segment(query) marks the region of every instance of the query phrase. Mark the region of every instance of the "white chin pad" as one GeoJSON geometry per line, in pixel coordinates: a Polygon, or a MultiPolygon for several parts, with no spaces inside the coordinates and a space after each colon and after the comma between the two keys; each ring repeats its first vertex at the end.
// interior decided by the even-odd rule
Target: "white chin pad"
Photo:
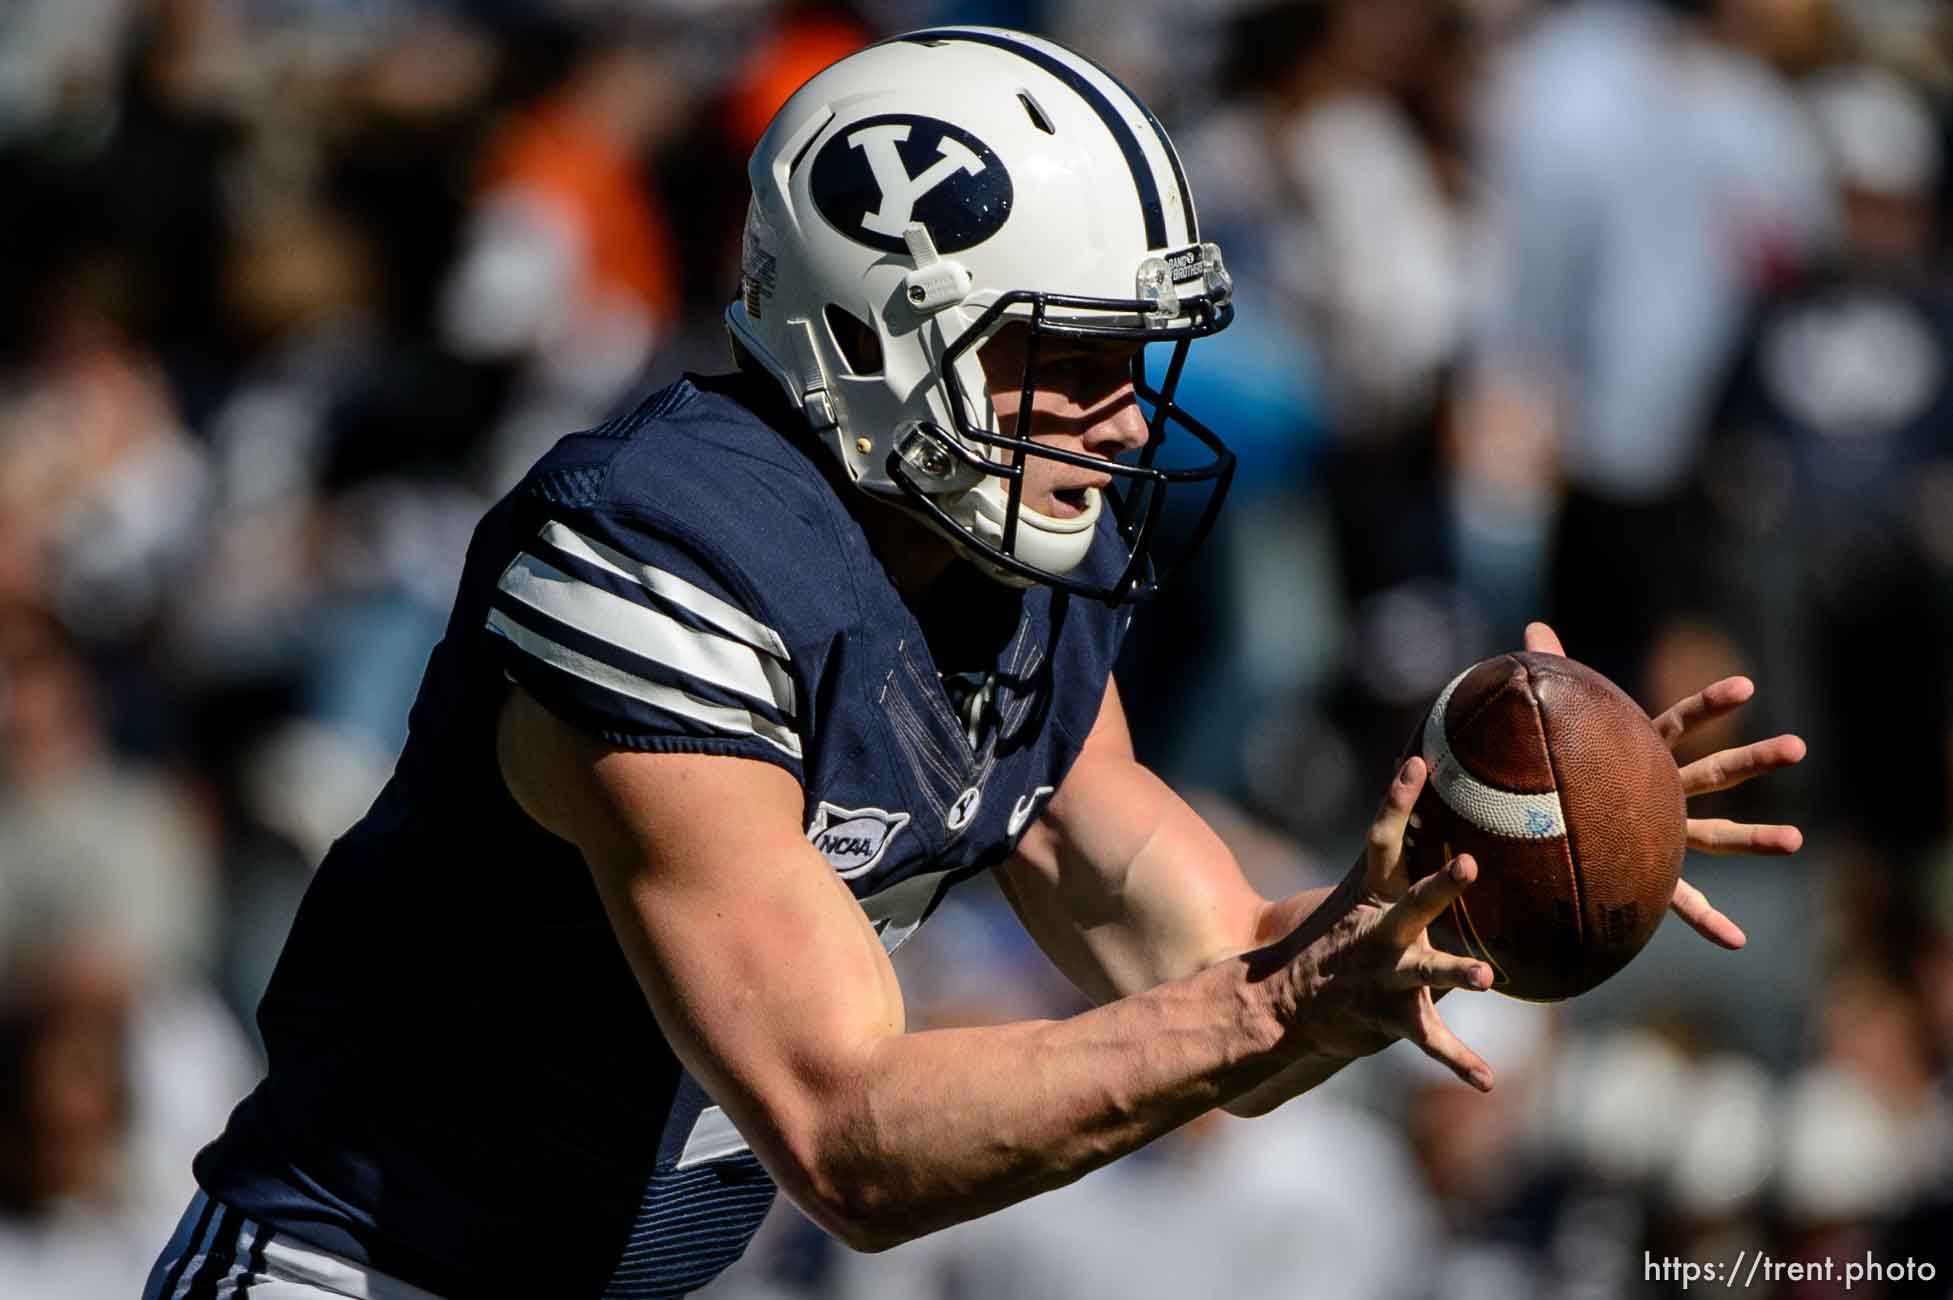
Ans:
{"type": "MultiPolygon", "coordinates": [[[[1104,504],[1103,490],[1094,488],[1087,491],[1088,505],[1077,517],[1058,519],[1021,505],[1012,557],[1052,574],[1067,574],[1081,562],[1090,549],[1104,504]]],[[[989,478],[968,493],[973,504],[972,531],[984,542],[1001,549],[1008,502],[1008,482],[1000,478],[989,478]]]]}

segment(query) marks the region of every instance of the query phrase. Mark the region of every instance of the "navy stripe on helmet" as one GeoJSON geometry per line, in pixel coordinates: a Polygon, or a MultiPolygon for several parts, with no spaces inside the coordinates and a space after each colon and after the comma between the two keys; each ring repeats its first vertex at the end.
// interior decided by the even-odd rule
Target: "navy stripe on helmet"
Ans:
{"type": "Polygon", "coordinates": [[[1180,159],[1163,126],[1147,104],[1141,99],[1115,74],[1101,65],[1096,65],[1101,72],[1124,92],[1140,110],[1153,130],[1171,167],[1180,197],[1187,238],[1186,243],[1199,243],[1197,218],[1190,191],[1180,159]]]}
{"type": "MultiPolygon", "coordinates": [[[[1133,176],[1143,214],[1149,250],[1163,248],[1168,244],[1162,200],[1153,170],[1132,127],[1101,88],[1058,57],[1041,48],[986,31],[946,28],[913,32],[898,39],[917,44],[964,41],[986,45],[1018,55],[1055,76],[1081,96],[1099,114],[1119,146],[1133,176]]],[[[1183,201],[1186,189],[1182,180],[1183,201]]],[[[1177,158],[1173,164],[1178,175],[1177,158]]]]}

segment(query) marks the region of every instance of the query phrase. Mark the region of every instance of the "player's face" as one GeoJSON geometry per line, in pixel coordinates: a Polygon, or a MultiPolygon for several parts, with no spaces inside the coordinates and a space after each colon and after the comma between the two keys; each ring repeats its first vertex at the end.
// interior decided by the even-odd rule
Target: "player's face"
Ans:
{"type": "MultiPolygon", "coordinates": [[[[1132,385],[1131,364],[1139,345],[1127,342],[1082,342],[1045,337],[1038,347],[1037,387],[1033,390],[1028,428],[1033,442],[1107,459],[1145,445],[1149,431],[1132,385]]],[[[1037,457],[1027,457],[1024,475],[1023,506],[1052,518],[1071,519],[1089,510],[1093,494],[1111,482],[1110,475],[1037,457]]],[[[1007,326],[981,348],[980,357],[985,370],[989,396],[999,418],[1000,433],[1014,436],[1020,423],[1028,331],[1021,326],[1007,326]]]]}

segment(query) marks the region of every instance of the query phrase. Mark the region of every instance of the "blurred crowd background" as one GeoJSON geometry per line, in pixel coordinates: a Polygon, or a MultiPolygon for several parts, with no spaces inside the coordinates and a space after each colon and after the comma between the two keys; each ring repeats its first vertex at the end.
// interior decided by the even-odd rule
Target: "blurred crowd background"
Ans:
{"type": "MultiPolygon", "coordinates": [[[[1750,930],[1745,953],[1718,953],[1671,919],[1640,962],[1584,1000],[1551,1008],[1459,994],[1444,1014],[1500,1071],[1497,1092],[1479,1098],[1400,1045],[1262,1122],[1211,1118],[1058,1194],[874,1258],[846,1255],[783,1206],[718,1297],[1601,1297],[1679,1294],[1646,1274],[1647,1258],[1914,1261],[1913,1281],[1852,1294],[1953,1295],[1953,221],[1953,15],[1941,0],[941,0],[12,0],[0,5],[0,927],[0,1299],[131,1298],[190,1190],[188,1162],[260,1070],[250,1015],[312,866],[384,781],[477,515],[550,443],[689,369],[726,368],[720,312],[736,281],[745,158],[776,105],[810,72],[873,37],[937,21],[994,22],[1049,33],[1112,66],[1167,122],[1237,281],[1239,324],[1196,350],[1182,397],[1242,454],[1234,497],[1192,580],[1140,621],[1121,677],[1145,758],[1202,803],[1270,894],[1340,875],[1400,746],[1441,684],[1545,613],[1570,647],[1657,710],[1726,671],[1754,675],[1758,700],[1690,750],[1799,730],[1810,761],[1700,811],[1805,826],[1798,859],[1690,861],[1686,873],[1750,930]]],[[[1063,1014],[1077,1007],[982,883],[962,891],[898,958],[915,1025],[1063,1014]]],[[[1836,1281],[1748,1289],[1804,1298],[1842,1293],[1836,1281]]]]}

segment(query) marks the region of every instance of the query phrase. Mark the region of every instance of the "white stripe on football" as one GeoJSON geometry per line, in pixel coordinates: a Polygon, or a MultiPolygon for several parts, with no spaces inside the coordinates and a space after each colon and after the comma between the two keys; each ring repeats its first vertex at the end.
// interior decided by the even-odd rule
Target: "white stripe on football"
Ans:
{"type": "Polygon", "coordinates": [[[1446,731],[1445,716],[1452,695],[1470,669],[1457,675],[1441,692],[1426,719],[1423,734],[1423,756],[1430,772],[1429,782],[1447,806],[1466,822],[1488,833],[1515,839],[1538,840],[1565,836],[1566,818],[1557,792],[1530,794],[1502,790],[1487,784],[1464,769],[1451,748],[1446,731]]]}

